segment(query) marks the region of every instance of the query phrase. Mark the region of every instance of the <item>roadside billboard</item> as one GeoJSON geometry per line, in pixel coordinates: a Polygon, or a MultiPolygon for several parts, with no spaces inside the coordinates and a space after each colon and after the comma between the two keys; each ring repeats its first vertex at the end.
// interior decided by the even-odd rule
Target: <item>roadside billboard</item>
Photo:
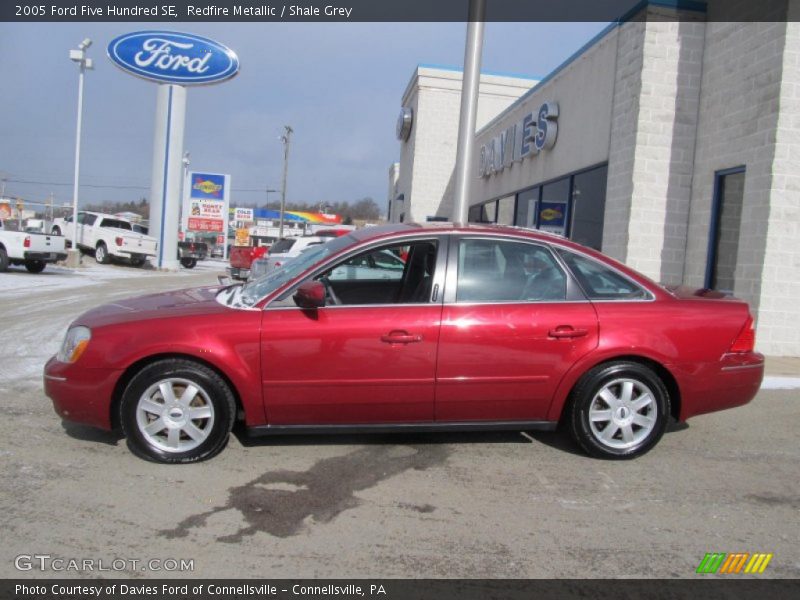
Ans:
{"type": "Polygon", "coordinates": [[[228,227],[230,179],[230,175],[202,172],[189,172],[184,188],[183,231],[194,233],[209,233],[224,234],[228,227]]]}

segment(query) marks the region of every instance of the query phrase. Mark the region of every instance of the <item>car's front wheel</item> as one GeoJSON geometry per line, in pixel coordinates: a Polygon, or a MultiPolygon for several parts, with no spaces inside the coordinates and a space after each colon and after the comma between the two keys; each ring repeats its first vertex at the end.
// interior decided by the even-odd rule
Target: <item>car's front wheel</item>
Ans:
{"type": "Polygon", "coordinates": [[[235,420],[236,406],[232,391],[225,381],[213,370],[201,364],[181,359],[166,359],[146,366],[132,379],[124,392],[120,406],[120,421],[130,450],[142,458],[164,463],[190,463],[211,458],[224,448],[235,420]]]}
{"type": "Polygon", "coordinates": [[[639,363],[624,361],[618,361],[597,366],[584,375],[574,389],[566,417],[570,432],[575,441],[591,456],[609,459],[628,459],[640,456],[650,450],[660,439],[664,432],[670,413],[670,401],[669,394],[662,380],[651,368],[639,363]]]}

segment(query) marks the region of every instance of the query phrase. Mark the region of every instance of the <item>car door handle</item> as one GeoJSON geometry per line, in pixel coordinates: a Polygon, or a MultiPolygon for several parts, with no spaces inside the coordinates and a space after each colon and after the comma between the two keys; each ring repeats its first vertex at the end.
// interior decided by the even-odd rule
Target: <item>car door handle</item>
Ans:
{"type": "Polygon", "coordinates": [[[589,333],[587,329],[579,328],[574,328],[568,325],[562,325],[552,329],[548,333],[549,337],[560,339],[571,339],[585,336],[589,333]]]}
{"type": "Polygon", "coordinates": [[[422,335],[412,335],[405,331],[393,331],[389,333],[381,336],[381,341],[386,343],[395,344],[404,344],[420,342],[423,340],[422,335]]]}

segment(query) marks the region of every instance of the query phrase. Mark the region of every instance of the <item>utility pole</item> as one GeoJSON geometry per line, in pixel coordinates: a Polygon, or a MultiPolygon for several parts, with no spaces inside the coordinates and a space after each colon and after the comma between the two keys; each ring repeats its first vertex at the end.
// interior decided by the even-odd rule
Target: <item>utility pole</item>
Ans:
{"type": "Polygon", "coordinates": [[[485,15],[485,0],[470,0],[463,74],[455,176],[454,201],[452,220],[457,223],[466,223],[468,219],[470,182],[474,176],[474,157],[475,129],[480,78],[481,58],[483,42],[483,30],[485,15]]]}
{"type": "Polygon", "coordinates": [[[290,126],[286,125],[284,135],[280,137],[280,139],[284,145],[284,163],[282,183],[282,193],[280,210],[279,231],[279,239],[283,237],[284,219],[286,200],[286,192],[288,169],[288,163],[291,135],[294,131],[290,126]]]}

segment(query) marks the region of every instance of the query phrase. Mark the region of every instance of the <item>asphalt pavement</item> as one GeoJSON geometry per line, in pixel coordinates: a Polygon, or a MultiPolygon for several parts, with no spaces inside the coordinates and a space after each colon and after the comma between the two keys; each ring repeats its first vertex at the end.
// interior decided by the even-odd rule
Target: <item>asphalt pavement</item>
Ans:
{"type": "Polygon", "coordinates": [[[636,461],[610,462],[587,458],[562,433],[491,433],[280,438],[250,441],[238,431],[222,454],[207,463],[177,467],[152,464],[132,456],[119,436],[61,422],[42,390],[41,367],[58,348],[67,324],[79,313],[97,304],[140,293],[215,283],[220,265],[191,272],[151,273],[120,266],[91,267],[91,278],[55,269],[36,277],[23,271],[0,274],[0,440],[1,577],[312,577],[441,577],[445,578],[608,577],[698,577],[694,571],[707,552],[762,552],[774,555],[762,577],[800,577],[800,441],[800,390],[764,390],[746,407],[691,419],[687,425],[673,426],[654,450],[636,461]],[[92,562],[126,567],[97,572],[18,570],[31,562],[17,557],[38,555],[92,562]],[[163,571],[172,561],[191,561],[191,571],[163,571]],[[31,286],[22,278],[51,277],[31,286]]]}

